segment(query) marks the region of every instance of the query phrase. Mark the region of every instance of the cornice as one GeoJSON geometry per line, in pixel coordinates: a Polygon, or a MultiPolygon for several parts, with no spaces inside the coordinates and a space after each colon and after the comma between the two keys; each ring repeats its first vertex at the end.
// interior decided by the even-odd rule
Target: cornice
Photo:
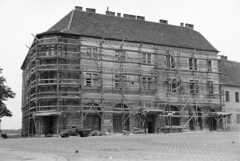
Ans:
{"type": "MultiPolygon", "coordinates": [[[[104,43],[109,44],[116,45],[120,45],[124,44],[124,46],[133,47],[144,48],[148,49],[152,49],[156,51],[157,52],[158,50],[173,51],[188,53],[193,54],[194,52],[194,54],[211,55],[217,55],[217,52],[213,52],[201,50],[197,50],[184,48],[170,47],[158,45],[144,44],[137,43],[131,42],[116,41],[112,40],[104,40],[104,43]]],[[[86,37],[82,37],[81,36],[80,41],[84,41],[91,42],[99,43],[103,42],[103,39],[92,38],[86,37]]]]}

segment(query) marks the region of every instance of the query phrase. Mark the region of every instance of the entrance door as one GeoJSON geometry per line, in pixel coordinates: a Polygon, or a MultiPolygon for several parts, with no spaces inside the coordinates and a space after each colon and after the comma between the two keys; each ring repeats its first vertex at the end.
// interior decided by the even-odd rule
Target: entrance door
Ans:
{"type": "Polygon", "coordinates": [[[148,129],[148,133],[154,133],[155,132],[154,119],[155,121],[154,116],[155,115],[147,115],[147,118],[146,122],[147,120],[146,124],[147,122],[146,126],[148,126],[146,128],[148,129]]]}
{"type": "Polygon", "coordinates": [[[113,115],[113,132],[121,132],[122,128],[122,122],[121,115],[113,115]]]}
{"type": "Polygon", "coordinates": [[[44,117],[44,132],[45,136],[47,134],[53,134],[53,116],[46,116],[48,117],[44,117]]]}
{"type": "Polygon", "coordinates": [[[217,128],[217,122],[215,118],[211,117],[209,117],[210,130],[216,130],[217,128]]]}
{"type": "Polygon", "coordinates": [[[30,124],[29,129],[30,127],[29,132],[31,134],[35,134],[36,133],[35,124],[33,119],[30,120],[30,124]]]}
{"type": "Polygon", "coordinates": [[[153,128],[153,122],[148,122],[148,133],[154,133],[153,128]]]}
{"type": "Polygon", "coordinates": [[[83,127],[87,129],[97,130],[101,130],[101,120],[100,116],[92,115],[88,115],[90,116],[87,116],[83,123],[83,127]]]}
{"type": "Polygon", "coordinates": [[[127,119],[128,116],[124,116],[124,117],[121,115],[115,115],[117,114],[113,115],[113,132],[121,132],[123,130],[129,131],[129,118],[127,119]],[[124,125],[124,130],[122,126],[123,121],[125,122],[124,125]]]}

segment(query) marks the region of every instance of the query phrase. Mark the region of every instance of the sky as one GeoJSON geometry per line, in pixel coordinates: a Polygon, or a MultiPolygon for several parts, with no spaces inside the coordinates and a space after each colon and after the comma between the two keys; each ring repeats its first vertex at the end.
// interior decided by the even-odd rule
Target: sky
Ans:
{"type": "Polygon", "coordinates": [[[240,62],[240,9],[240,0],[146,0],[62,0],[0,0],[0,66],[3,70],[2,76],[6,77],[7,82],[6,84],[16,93],[16,97],[5,102],[6,106],[12,111],[13,115],[11,118],[6,117],[2,118],[1,129],[17,129],[21,128],[21,122],[22,116],[21,109],[22,75],[21,66],[28,51],[26,46],[30,46],[34,38],[33,35],[46,31],[77,6],[82,6],[84,11],[88,8],[95,8],[97,13],[104,14],[108,7],[109,10],[117,13],[137,15],[144,16],[146,21],[157,22],[161,19],[168,20],[169,25],[175,25],[179,26],[181,22],[186,23],[194,24],[194,30],[200,32],[220,53],[218,54],[227,56],[229,60],[240,62]]]}

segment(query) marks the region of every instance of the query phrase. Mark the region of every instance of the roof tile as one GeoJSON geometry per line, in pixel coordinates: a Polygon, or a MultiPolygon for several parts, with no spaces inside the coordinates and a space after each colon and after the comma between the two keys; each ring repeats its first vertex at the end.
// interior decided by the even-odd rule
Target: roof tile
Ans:
{"type": "Polygon", "coordinates": [[[46,32],[60,31],[69,33],[73,33],[81,35],[85,35],[97,37],[103,37],[111,39],[116,39],[140,42],[170,46],[198,49],[212,51],[217,51],[200,33],[194,30],[185,27],[163,24],[145,21],[141,21],[137,20],[120,17],[110,16],[93,13],[86,12],[75,10],[71,20],[71,24],[70,28],[67,28],[69,23],[71,18],[71,12],[67,15],[55,25],[46,32]],[[65,31],[63,31],[64,29],[69,29],[65,31]]]}

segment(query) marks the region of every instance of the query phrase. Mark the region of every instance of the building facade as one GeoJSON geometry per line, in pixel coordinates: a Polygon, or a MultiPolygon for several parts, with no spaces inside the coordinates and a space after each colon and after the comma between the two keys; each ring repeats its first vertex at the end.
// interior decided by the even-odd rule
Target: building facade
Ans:
{"type": "Polygon", "coordinates": [[[222,85],[220,78],[218,52],[201,34],[193,29],[193,25],[188,24],[177,26],[169,25],[165,19],[157,23],[145,21],[145,17],[117,13],[106,11],[106,15],[97,14],[94,9],[87,8],[86,11],[82,11],[82,7],[77,7],[47,31],[36,36],[26,57],[21,68],[23,70],[22,129],[25,135],[57,134],[61,131],[75,127],[79,129],[88,129],[113,132],[119,132],[123,130],[132,131],[137,128],[147,129],[150,134],[165,128],[173,128],[177,127],[187,130],[214,130],[223,128],[223,123],[217,113],[222,111],[223,103],[222,85]]]}
{"type": "Polygon", "coordinates": [[[221,66],[223,79],[224,89],[225,99],[224,97],[225,111],[227,112],[231,114],[231,115],[228,116],[226,121],[227,123],[227,129],[232,131],[239,130],[240,130],[240,104],[239,100],[240,86],[240,63],[228,60],[227,61],[227,57],[222,57],[222,61],[218,64],[221,66]]]}

